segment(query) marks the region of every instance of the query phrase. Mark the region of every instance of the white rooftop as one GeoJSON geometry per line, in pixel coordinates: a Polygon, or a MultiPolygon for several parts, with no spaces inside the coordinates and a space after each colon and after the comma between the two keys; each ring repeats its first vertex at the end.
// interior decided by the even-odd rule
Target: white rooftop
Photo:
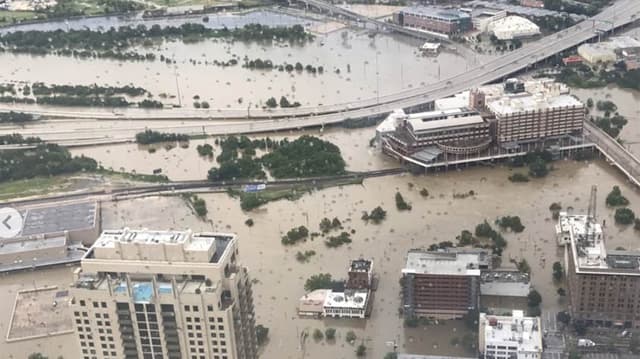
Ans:
{"type": "Polygon", "coordinates": [[[463,126],[485,123],[484,119],[479,115],[471,115],[467,116],[455,117],[451,116],[443,119],[439,119],[425,120],[417,118],[407,120],[408,124],[410,125],[414,132],[425,131],[463,126]]]}
{"type": "Polygon", "coordinates": [[[523,311],[519,310],[514,310],[511,316],[497,316],[481,313],[479,318],[480,328],[480,350],[484,351],[487,345],[506,346],[517,347],[517,358],[527,358],[529,354],[537,353],[541,353],[543,349],[540,322],[540,317],[525,317],[523,311]]]}
{"type": "Polygon", "coordinates": [[[468,90],[450,97],[434,100],[434,106],[435,110],[439,110],[439,111],[452,109],[461,108],[469,106],[469,98],[470,92],[468,90]]]}
{"type": "Polygon", "coordinates": [[[179,231],[150,230],[146,229],[136,230],[126,228],[115,230],[105,230],[95,242],[87,253],[87,258],[104,259],[117,259],[179,261],[192,261],[196,262],[216,260],[223,255],[229,243],[236,236],[232,234],[210,233],[194,233],[190,230],[179,231]]]}
{"type": "Polygon", "coordinates": [[[367,303],[368,291],[365,290],[361,291],[356,291],[334,292],[330,291],[325,298],[324,307],[337,308],[364,309],[367,303]]]}
{"type": "Polygon", "coordinates": [[[515,38],[532,36],[540,34],[540,29],[535,23],[521,16],[506,16],[508,17],[501,18],[491,22],[488,26],[488,30],[494,34],[499,40],[509,40],[515,38]]]}
{"type": "Polygon", "coordinates": [[[582,107],[583,105],[579,100],[569,95],[563,95],[547,97],[542,94],[536,94],[532,95],[527,93],[523,93],[515,95],[506,96],[494,101],[487,102],[487,107],[496,115],[506,116],[522,112],[530,111],[549,110],[558,108],[575,107],[582,107]]]}
{"type": "Polygon", "coordinates": [[[628,36],[620,36],[616,37],[611,37],[608,42],[616,49],[617,49],[640,48],[640,41],[632,37],[628,36]]]}
{"type": "Polygon", "coordinates": [[[581,268],[590,269],[608,269],[606,258],[607,254],[602,229],[599,223],[585,215],[570,215],[565,212],[561,212],[558,220],[557,231],[558,235],[568,237],[571,250],[573,255],[575,268],[579,272],[581,268]]]}
{"type": "Polygon", "coordinates": [[[463,253],[441,252],[414,250],[408,252],[405,268],[401,269],[403,274],[411,274],[409,273],[420,274],[450,275],[459,276],[480,276],[480,253],[463,253]]]}

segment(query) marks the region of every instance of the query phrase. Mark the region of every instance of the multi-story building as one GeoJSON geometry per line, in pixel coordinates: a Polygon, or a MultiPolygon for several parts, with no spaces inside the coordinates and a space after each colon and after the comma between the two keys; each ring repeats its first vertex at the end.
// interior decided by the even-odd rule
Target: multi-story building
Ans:
{"type": "Polygon", "coordinates": [[[441,152],[454,153],[470,153],[477,152],[487,147],[491,143],[490,124],[477,112],[464,108],[439,111],[434,111],[405,115],[397,110],[390,115],[397,124],[393,131],[386,134],[387,149],[391,149],[403,155],[412,154],[428,147],[434,148],[441,152]]]}
{"type": "MultiPolygon", "coordinates": [[[[486,109],[495,117],[496,129],[495,137],[498,144],[513,143],[520,143],[528,141],[536,141],[570,135],[581,135],[583,128],[583,122],[585,118],[585,106],[577,99],[567,94],[554,95],[542,93],[529,93],[523,87],[521,92],[518,85],[512,85],[514,90],[499,99],[486,102],[486,109]]],[[[508,82],[505,86],[509,86],[508,82]]]]}
{"type": "Polygon", "coordinates": [[[497,316],[481,313],[479,317],[479,350],[483,359],[541,359],[543,348],[541,330],[541,323],[539,317],[525,317],[523,311],[519,310],[514,310],[511,316],[497,316]]]}
{"type": "Polygon", "coordinates": [[[393,14],[393,18],[394,22],[400,25],[444,34],[448,35],[465,33],[473,29],[471,17],[468,13],[455,9],[446,9],[433,7],[415,6],[403,9],[393,14]]]}
{"type": "Polygon", "coordinates": [[[602,228],[593,217],[586,215],[570,215],[564,212],[560,214],[556,229],[559,245],[566,245],[566,268],[570,309],[573,320],[589,325],[616,326],[631,328],[640,328],[640,252],[623,250],[606,250],[602,228]]]}
{"type": "Polygon", "coordinates": [[[348,272],[348,279],[346,285],[346,289],[371,289],[372,285],[373,277],[373,260],[357,259],[351,261],[348,272]]]}
{"type": "Polygon", "coordinates": [[[257,357],[252,292],[247,270],[239,264],[237,240],[234,234],[202,233],[195,234],[190,231],[160,231],[123,229],[103,232],[83,258],[72,289],[74,318],[81,351],[78,358],[87,359],[251,359],[257,357]]]}
{"type": "Polygon", "coordinates": [[[406,318],[427,317],[446,319],[462,317],[470,311],[477,309],[479,296],[479,281],[481,270],[489,266],[490,256],[486,251],[473,249],[465,250],[456,250],[452,249],[448,251],[435,251],[413,250],[408,252],[405,266],[402,270],[403,296],[403,310],[406,318]]]}

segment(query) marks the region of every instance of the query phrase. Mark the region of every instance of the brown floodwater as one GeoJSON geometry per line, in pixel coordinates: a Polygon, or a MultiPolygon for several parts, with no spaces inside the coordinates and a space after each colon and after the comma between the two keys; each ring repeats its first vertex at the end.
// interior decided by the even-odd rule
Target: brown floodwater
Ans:
{"type": "Polygon", "coordinates": [[[627,118],[628,122],[624,127],[619,136],[623,141],[624,146],[637,156],[640,155],[640,92],[629,89],[622,89],[615,85],[611,85],[603,88],[593,89],[571,89],[572,93],[585,102],[588,98],[592,98],[594,102],[594,116],[602,116],[595,108],[595,104],[599,100],[608,100],[613,102],[617,105],[619,113],[627,118]]]}
{"type": "MultiPolygon", "coordinates": [[[[364,184],[326,189],[309,194],[296,201],[277,201],[249,213],[241,211],[238,201],[223,194],[202,194],[209,208],[208,221],[197,220],[179,198],[154,197],[103,204],[103,228],[132,227],[229,231],[236,232],[240,239],[240,258],[250,269],[252,277],[258,281],[254,286],[257,322],[270,327],[270,342],[262,349],[264,358],[348,358],[353,357],[355,348],[344,341],[347,330],[353,330],[359,338],[356,343],[364,342],[373,357],[380,357],[390,350],[385,343],[396,340],[403,352],[462,355],[466,350],[450,345],[452,337],[462,337],[466,330],[463,323],[454,321],[406,331],[398,314],[401,299],[398,281],[406,252],[411,248],[424,247],[439,241],[452,240],[464,229],[471,229],[486,218],[490,221],[501,215],[519,215],[527,229],[519,234],[505,233],[508,244],[502,262],[508,264],[509,258],[526,258],[532,268],[534,286],[543,296],[543,310],[556,310],[566,305],[558,299],[551,275],[551,263],[562,258],[554,239],[554,222],[548,209],[553,201],[578,211],[586,211],[590,185],[595,184],[599,187],[598,216],[613,224],[613,211],[605,206],[604,197],[613,185],[620,185],[632,208],[640,212],[640,194],[610,166],[601,161],[586,163],[559,160],[548,177],[523,184],[510,183],[507,178],[512,171],[507,168],[476,168],[424,176],[403,175],[365,180],[364,184]],[[304,281],[313,274],[325,272],[344,279],[349,258],[372,258],[380,282],[371,318],[365,321],[300,319],[296,315],[297,299],[304,294],[304,281]],[[304,225],[315,231],[322,217],[339,217],[347,230],[354,229],[353,243],[338,249],[327,249],[320,238],[290,247],[282,247],[280,236],[292,227],[304,225]],[[302,331],[331,326],[339,330],[336,343],[316,342],[310,337],[306,342],[304,353],[299,347],[297,338],[302,331]],[[361,213],[380,205],[388,211],[388,218],[380,225],[366,224],[360,219],[361,213]],[[397,212],[393,195],[399,190],[414,208],[408,212],[397,212]],[[313,249],[318,253],[307,263],[297,263],[294,253],[313,249]],[[464,199],[454,199],[452,194],[474,190],[478,195],[464,199]],[[430,197],[424,200],[418,193],[422,187],[429,189],[430,197]],[[255,221],[254,227],[247,227],[244,222],[249,217],[255,221]]],[[[2,305],[10,307],[17,289],[38,282],[64,283],[71,275],[63,269],[0,277],[2,305]]],[[[51,339],[9,344],[7,353],[22,357],[34,347],[54,357],[60,354],[70,357],[77,348],[72,335],[51,339]]],[[[631,227],[608,226],[606,230],[609,247],[623,246],[630,249],[638,247],[637,234],[631,227]]]]}
{"type": "Polygon", "coordinates": [[[207,101],[214,108],[245,109],[249,106],[262,106],[269,97],[287,96],[291,102],[298,101],[304,106],[339,103],[380,96],[431,83],[460,73],[489,57],[484,55],[466,57],[451,51],[444,51],[436,57],[421,56],[418,49],[422,42],[408,37],[380,34],[372,38],[366,30],[344,29],[317,37],[303,46],[280,43],[266,44],[222,41],[215,39],[186,44],[181,41],[165,41],[146,48],[135,48],[140,53],[152,52],[175,60],[176,64],[167,64],[160,61],[140,62],[93,59],[89,60],[58,56],[35,56],[22,54],[0,53],[0,82],[43,82],[51,84],[94,84],[119,86],[130,84],[148,89],[157,100],[160,94],[169,95],[163,102],[193,108],[194,96],[207,101]],[[213,65],[214,60],[225,62],[235,57],[243,64],[245,56],[249,59],[271,60],[275,64],[300,62],[304,65],[323,66],[325,74],[250,70],[239,65],[226,67],[213,65]]]}
{"type": "MultiPolygon", "coordinates": [[[[114,170],[150,174],[155,169],[159,169],[172,180],[201,180],[206,178],[208,169],[219,166],[215,158],[221,151],[219,146],[215,144],[216,138],[190,140],[187,148],[176,145],[169,147],[164,144],[145,146],[131,143],[91,147],[75,148],[71,150],[72,154],[88,156],[95,159],[103,166],[114,170]],[[214,158],[199,156],[196,150],[197,146],[206,143],[214,147],[214,158]],[[150,153],[149,148],[154,148],[150,153]]],[[[279,140],[285,138],[293,139],[305,134],[317,136],[340,147],[343,156],[347,164],[347,169],[353,171],[361,171],[374,170],[399,167],[398,163],[392,159],[381,154],[379,150],[369,146],[369,142],[375,135],[373,128],[353,129],[330,128],[323,131],[317,130],[292,131],[268,135],[270,138],[279,140]]],[[[252,136],[252,140],[261,136],[252,136]]]]}

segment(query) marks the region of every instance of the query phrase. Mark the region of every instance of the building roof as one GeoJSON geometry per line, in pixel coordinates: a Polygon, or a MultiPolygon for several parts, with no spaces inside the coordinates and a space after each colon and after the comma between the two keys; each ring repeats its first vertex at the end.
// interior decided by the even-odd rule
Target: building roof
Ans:
{"type": "Polygon", "coordinates": [[[486,345],[498,345],[517,346],[517,352],[522,353],[541,353],[543,349],[542,344],[542,337],[540,327],[540,321],[539,317],[525,317],[523,311],[519,310],[514,310],[511,316],[497,316],[481,313],[479,319],[480,330],[479,334],[480,340],[480,350],[483,351],[486,345]]]}
{"type": "Polygon", "coordinates": [[[449,128],[467,126],[481,124],[486,121],[478,114],[461,117],[448,117],[444,119],[435,119],[431,120],[417,119],[409,119],[407,122],[414,132],[424,131],[439,130],[449,128]]]}
{"type": "Polygon", "coordinates": [[[459,357],[434,355],[430,355],[408,354],[404,354],[400,353],[402,354],[398,354],[397,359],[476,359],[473,357],[459,357]]]}
{"type": "Polygon", "coordinates": [[[357,260],[352,260],[350,263],[349,271],[352,272],[368,272],[371,270],[373,261],[369,260],[361,259],[355,259],[357,260]]]}
{"type": "Polygon", "coordinates": [[[494,271],[486,271],[481,274],[480,289],[480,295],[488,296],[526,297],[530,291],[530,280],[528,274],[517,271],[496,270],[494,271]]]}
{"type": "Polygon", "coordinates": [[[323,311],[324,304],[327,297],[332,291],[329,289],[318,289],[306,294],[299,299],[298,308],[298,313],[314,313],[321,314],[323,311]]]}
{"type": "Polygon", "coordinates": [[[615,275],[629,275],[636,276],[640,275],[640,252],[636,251],[618,250],[607,251],[605,244],[603,230],[596,220],[585,215],[570,215],[565,212],[561,212],[556,227],[556,233],[569,243],[573,261],[577,273],[593,273],[615,275]]]}
{"type": "Polygon", "coordinates": [[[365,308],[367,304],[368,292],[367,290],[347,290],[344,292],[332,292],[328,293],[325,299],[324,307],[339,308],[361,309],[365,308]]]}
{"type": "Polygon", "coordinates": [[[620,36],[616,37],[611,37],[608,42],[609,43],[616,49],[617,49],[640,48],[640,41],[630,36],[620,36]]]}
{"type": "Polygon", "coordinates": [[[189,261],[200,261],[205,260],[216,263],[226,250],[227,246],[235,237],[231,234],[209,233],[194,233],[189,230],[185,231],[141,230],[132,230],[128,228],[117,230],[105,230],[95,242],[87,253],[85,258],[106,259],[152,260],[163,261],[185,261],[186,255],[190,253],[200,253],[197,259],[191,255],[189,261]],[[158,250],[161,245],[168,248],[163,250],[158,250]],[[123,250],[127,248],[136,248],[134,250],[123,250]],[[183,248],[176,251],[179,247],[183,248]]]}
{"type": "Polygon", "coordinates": [[[511,39],[515,37],[532,36],[540,33],[539,27],[531,21],[523,17],[517,16],[506,16],[506,17],[492,21],[488,26],[488,30],[493,33],[499,39],[511,39]]]}
{"type": "Polygon", "coordinates": [[[30,208],[22,211],[23,217],[23,229],[19,236],[24,237],[55,233],[60,233],[64,231],[73,231],[83,229],[92,228],[96,225],[97,207],[97,202],[83,202],[61,205],[30,208]]]}
{"type": "Polygon", "coordinates": [[[434,105],[435,110],[440,111],[466,107],[470,105],[469,104],[470,91],[464,91],[464,92],[457,94],[453,96],[441,99],[435,100],[434,105]]]}
{"type": "Polygon", "coordinates": [[[482,253],[461,253],[437,251],[412,250],[408,252],[405,266],[402,270],[402,274],[428,274],[441,275],[464,276],[480,276],[480,265],[482,253]]]}
{"type": "Polygon", "coordinates": [[[517,95],[505,96],[498,100],[492,101],[487,103],[487,107],[496,115],[506,116],[518,113],[532,111],[544,111],[558,108],[575,107],[583,107],[584,105],[578,100],[572,96],[568,95],[562,95],[546,97],[542,94],[538,94],[532,95],[527,93],[517,95]]]}
{"type": "Polygon", "coordinates": [[[413,6],[402,9],[401,12],[406,13],[429,17],[436,18],[448,21],[452,21],[464,19],[470,19],[470,15],[468,13],[455,9],[447,9],[435,7],[419,6],[413,6]]]}

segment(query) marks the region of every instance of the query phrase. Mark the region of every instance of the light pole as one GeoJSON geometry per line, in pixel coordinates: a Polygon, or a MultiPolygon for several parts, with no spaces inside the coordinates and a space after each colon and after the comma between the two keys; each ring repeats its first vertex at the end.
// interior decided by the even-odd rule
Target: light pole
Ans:
{"type": "Polygon", "coordinates": [[[250,109],[252,104],[250,101],[247,107],[247,118],[250,118],[250,109]]]}

